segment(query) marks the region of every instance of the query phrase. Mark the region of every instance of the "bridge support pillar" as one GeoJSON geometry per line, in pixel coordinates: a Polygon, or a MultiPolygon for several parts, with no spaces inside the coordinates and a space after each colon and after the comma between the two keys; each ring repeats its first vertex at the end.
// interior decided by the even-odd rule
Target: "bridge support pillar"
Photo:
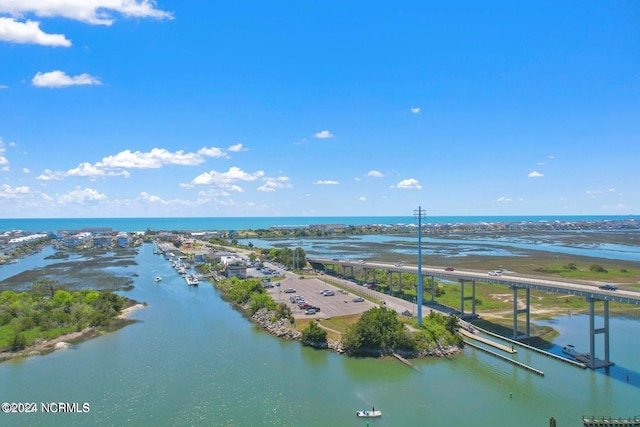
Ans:
{"type": "Polygon", "coordinates": [[[512,338],[516,340],[520,338],[528,338],[530,335],[530,288],[525,288],[526,294],[525,300],[526,302],[526,307],[523,309],[518,309],[518,287],[512,285],[513,295],[513,334],[512,338]],[[523,313],[526,315],[525,324],[525,334],[520,336],[518,334],[518,314],[523,313]]]}
{"type": "Polygon", "coordinates": [[[464,279],[459,279],[461,286],[460,312],[460,318],[473,318],[477,317],[476,313],[475,300],[475,280],[471,280],[472,286],[472,296],[465,296],[465,283],[464,279]],[[470,315],[466,315],[464,309],[465,311],[464,303],[467,299],[472,301],[472,312],[470,315]]]}
{"type": "Polygon", "coordinates": [[[609,331],[609,300],[604,300],[603,320],[604,324],[602,328],[595,328],[595,305],[596,299],[587,297],[586,300],[590,303],[589,311],[590,317],[589,321],[590,329],[590,335],[589,358],[587,366],[593,369],[601,367],[606,367],[614,364],[610,360],[609,331]],[[604,361],[596,359],[595,354],[595,336],[598,334],[603,334],[604,348],[604,361]]]}

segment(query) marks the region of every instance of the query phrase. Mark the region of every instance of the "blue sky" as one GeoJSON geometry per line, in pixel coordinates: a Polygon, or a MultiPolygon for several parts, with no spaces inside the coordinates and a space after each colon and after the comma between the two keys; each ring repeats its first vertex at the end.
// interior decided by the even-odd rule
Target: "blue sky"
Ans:
{"type": "Polygon", "coordinates": [[[565,2],[286,1],[91,0],[0,0],[0,217],[285,216],[380,215],[410,216],[421,205],[429,215],[623,215],[640,213],[640,3],[634,0],[565,2]]]}

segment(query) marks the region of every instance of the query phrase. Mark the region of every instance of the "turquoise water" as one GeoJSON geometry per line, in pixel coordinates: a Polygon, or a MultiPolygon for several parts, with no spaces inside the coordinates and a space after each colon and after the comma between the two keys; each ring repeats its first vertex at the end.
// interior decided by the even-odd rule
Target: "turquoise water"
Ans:
{"type": "MultiPolygon", "coordinates": [[[[135,288],[126,295],[150,305],[132,316],[141,321],[121,330],[48,355],[0,364],[0,402],[88,402],[90,413],[0,414],[0,424],[23,426],[77,425],[250,426],[366,426],[368,421],[357,419],[354,411],[374,406],[384,412],[382,419],[368,420],[369,426],[545,426],[552,415],[560,426],[579,425],[582,414],[625,416],[640,414],[640,379],[627,382],[599,371],[583,370],[526,350],[520,350],[517,359],[545,372],[544,378],[470,348],[456,358],[417,361],[419,372],[393,360],[355,359],[302,347],[299,343],[279,340],[263,332],[223,301],[213,287],[204,283],[197,288],[189,287],[163,258],[153,254],[151,245],[144,245],[139,253],[135,288]],[[158,285],[152,281],[156,274],[164,278],[158,285]]],[[[639,322],[633,321],[612,327],[612,358],[628,371],[640,371],[639,322]]],[[[573,316],[569,322],[559,319],[562,334],[559,340],[570,339],[578,346],[584,325],[570,323],[581,316],[573,316]]]]}
{"type": "MultiPolygon", "coordinates": [[[[474,235],[473,237],[444,239],[422,236],[423,256],[435,255],[456,258],[473,255],[492,256],[525,256],[524,252],[517,249],[555,252],[579,256],[636,261],[640,261],[640,246],[600,243],[596,243],[586,246],[567,245],[559,241],[554,242],[551,237],[546,237],[544,241],[540,241],[540,236],[535,236],[530,239],[521,236],[509,237],[504,236],[498,239],[474,235]]],[[[333,237],[301,238],[274,238],[264,239],[248,238],[239,240],[244,244],[252,243],[255,247],[264,248],[301,247],[311,256],[332,258],[336,256],[347,258],[364,258],[375,257],[386,251],[390,251],[389,246],[375,246],[379,244],[393,244],[392,252],[398,255],[400,260],[415,258],[417,250],[417,237],[410,235],[363,235],[337,238],[333,237]]],[[[639,230],[628,232],[640,234],[639,230]]]]}
{"type": "MultiPolygon", "coordinates": [[[[61,230],[74,230],[88,228],[110,227],[114,230],[127,232],[151,230],[230,230],[267,229],[274,226],[298,226],[314,224],[336,224],[355,225],[378,224],[412,224],[417,223],[417,219],[409,214],[405,216],[378,216],[356,217],[347,216],[325,217],[215,217],[205,218],[199,217],[179,218],[34,218],[0,219],[0,232],[17,229],[21,230],[53,232],[61,230]]],[[[533,222],[550,221],[581,221],[626,220],[630,216],[618,216],[587,215],[583,216],[448,216],[426,217],[424,223],[442,224],[451,223],[508,222],[529,221],[533,222]]]]}

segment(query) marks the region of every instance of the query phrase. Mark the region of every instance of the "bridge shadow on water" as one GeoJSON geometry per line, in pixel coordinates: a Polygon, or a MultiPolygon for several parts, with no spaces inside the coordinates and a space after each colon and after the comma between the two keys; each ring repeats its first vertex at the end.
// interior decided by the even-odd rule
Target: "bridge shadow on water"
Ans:
{"type": "Polygon", "coordinates": [[[626,383],[637,388],[640,388],[640,373],[623,367],[621,366],[615,365],[610,367],[597,369],[596,372],[601,373],[619,381],[626,383]]]}
{"type": "MultiPolygon", "coordinates": [[[[609,367],[595,369],[595,372],[608,376],[611,378],[640,389],[640,372],[629,369],[619,365],[614,365],[609,367]]],[[[567,357],[562,351],[562,347],[546,340],[537,335],[542,334],[542,329],[551,328],[548,326],[542,326],[531,324],[532,332],[532,337],[520,340],[520,342],[556,355],[567,358],[567,357]]],[[[469,322],[475,325],[509,339],[513,333],[513,328],[491,322],[483,319],[476,319],[469,322]]]]}

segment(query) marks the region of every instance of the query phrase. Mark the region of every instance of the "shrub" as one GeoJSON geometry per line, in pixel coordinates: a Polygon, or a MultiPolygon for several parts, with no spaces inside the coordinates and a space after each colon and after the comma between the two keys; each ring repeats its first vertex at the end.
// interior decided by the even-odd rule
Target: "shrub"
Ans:
{"type": "Polygon", "coordinates": [[[301,340],[304,345],[308,345],[316,343],[327,343],[327,332],[323,329],[319,327],[317,323],[312,321],[306,328],[302,331],[301,340]]]}
{"type": "Polygon", "coordinates": [[[602,266],[598,264],[592,264],[590,267],[590,271],[598,273],[607,273],[608,271],[602,266]]]}

